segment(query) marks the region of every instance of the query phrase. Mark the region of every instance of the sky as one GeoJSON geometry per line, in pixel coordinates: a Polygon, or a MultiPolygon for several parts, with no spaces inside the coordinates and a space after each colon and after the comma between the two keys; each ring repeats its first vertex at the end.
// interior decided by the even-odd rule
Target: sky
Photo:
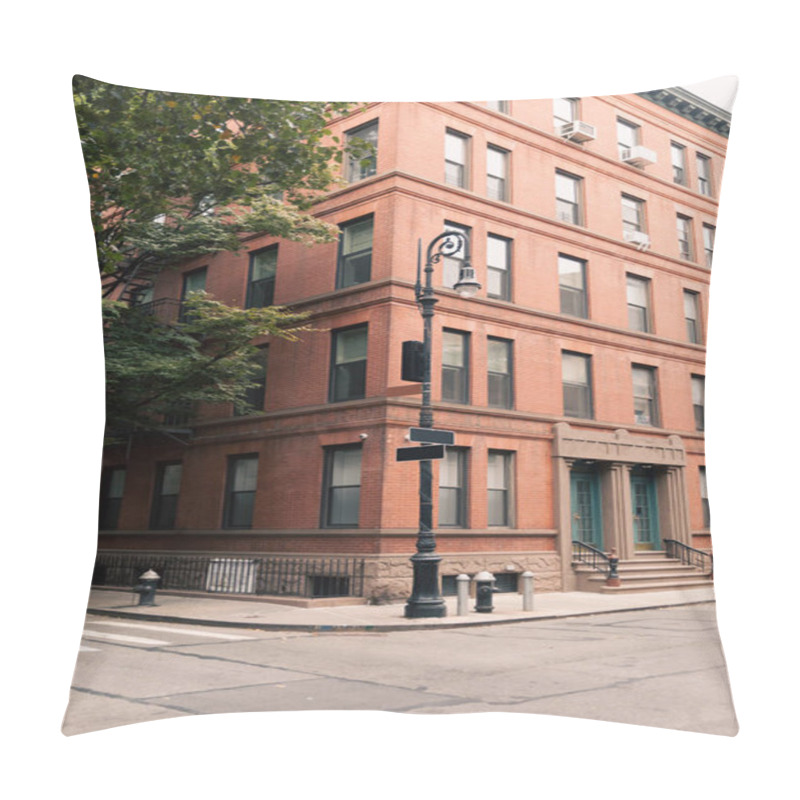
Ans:
{"type": "Polygon", "coordinates": [[[687,90],[730,112],[732,108],[735,97],[738,84],[738,79],[734,76],[723,77],[684,86],[687,90]]]}

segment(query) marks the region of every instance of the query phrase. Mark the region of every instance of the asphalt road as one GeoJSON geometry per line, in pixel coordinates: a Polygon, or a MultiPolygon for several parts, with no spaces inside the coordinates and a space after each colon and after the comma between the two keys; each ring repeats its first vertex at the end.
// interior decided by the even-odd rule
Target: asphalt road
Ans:
{"type": "Polygon", "coordinates": [[[712,603],[708,604],[483,627],[382,633],[348,632],[325,633],[275,632],[87,617],[63,731],[70,735],[155,719],[236,711],[337,710],[353,709],[436,714],[491,711],[547,714],[621,722],[733,736],[737,729],[712,603]]]}

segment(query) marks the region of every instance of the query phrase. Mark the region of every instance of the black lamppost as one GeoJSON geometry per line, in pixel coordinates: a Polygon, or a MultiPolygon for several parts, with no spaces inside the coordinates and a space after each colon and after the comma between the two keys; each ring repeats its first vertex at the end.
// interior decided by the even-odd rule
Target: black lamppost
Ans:
{"type": "MultiPolygon", "coordinates": [[[[463,248],[463,259],[458,280],[453,288],[463,297],[472,297],[480,288],[470,263],[469,238],[459,231],[449,231],[441,234],[432,240],[427,249],[424,287],[421,280],[421,239],[418,246],[418,261],[415,291],[424,326],[422,361],[422,403],[420,413],[420,428],[433,428],[433,414],[431,404],[431,378],[432,320],[437,300],[434,296],[432,281],[434,266],[444,257],[456,254],[463,248]]],[[[439,589],[438,565],[441,559],[435,552],[435,537],[432,530],[433,516],[433,498],[432,461],[420,460],[420,487],[419,528],[416,546],[418,551],[411,558],[413,570],[413,584],[412,593],[405,607],[405,618],[446,617],[446,606],[439,589]]]]}

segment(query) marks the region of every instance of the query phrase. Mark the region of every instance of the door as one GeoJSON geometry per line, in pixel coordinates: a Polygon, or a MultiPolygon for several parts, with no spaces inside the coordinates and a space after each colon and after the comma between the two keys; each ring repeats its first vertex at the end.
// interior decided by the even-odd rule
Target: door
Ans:
{"type": "Polygon", "coordinates": [[[654,550],[660,548],[660,540],[658,526],[658,513],[654,478],[650,476],[632,475],[631,480],[631,493],[633,516],[634,550],[654,550]]]}
{"type": "Polygon", "coordinates": [[[599,549],[603,548],[602,524],[598,475],[593,473],[571,472],[571,481],[572,539],[591,545],[599,549]]]}

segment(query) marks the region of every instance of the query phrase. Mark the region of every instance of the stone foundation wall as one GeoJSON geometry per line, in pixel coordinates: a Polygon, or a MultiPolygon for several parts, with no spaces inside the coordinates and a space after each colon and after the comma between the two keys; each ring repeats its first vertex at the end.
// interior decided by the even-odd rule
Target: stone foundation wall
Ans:
{"type": "MultiPolygon", "coordinates": [[[[538,553],[478,553],[448,554],[443,556],[439,570],[440,576],[474,575],[486,569],[495,575],[509,572],[521,573],[530,570],[535,576],[535,592],[563,591],[559,554],[551,552],[538,553]]],[[[367,559],[365,567],[365,586],[364,595],[368,602],[381,603],[401,601],[409,596],[412,586],[412,566],[408,556],[393,556],[385,555],[367,559]]]]}

